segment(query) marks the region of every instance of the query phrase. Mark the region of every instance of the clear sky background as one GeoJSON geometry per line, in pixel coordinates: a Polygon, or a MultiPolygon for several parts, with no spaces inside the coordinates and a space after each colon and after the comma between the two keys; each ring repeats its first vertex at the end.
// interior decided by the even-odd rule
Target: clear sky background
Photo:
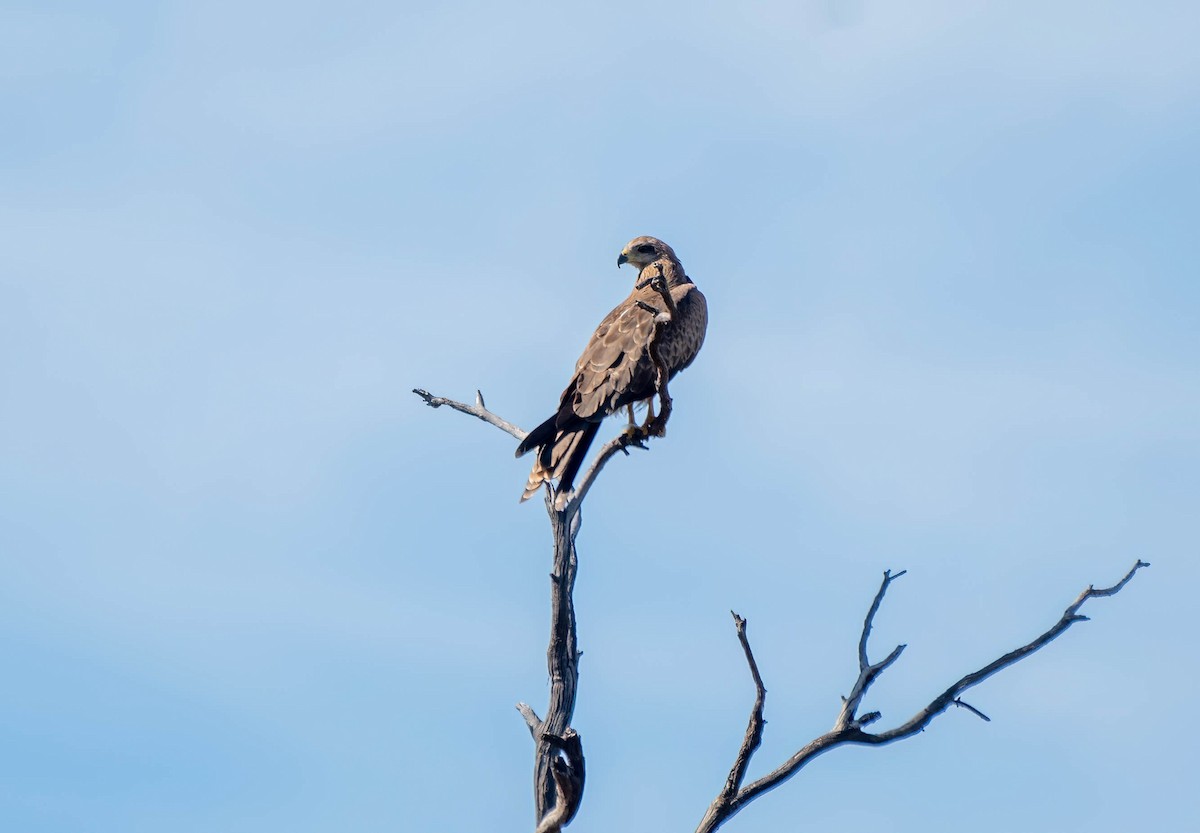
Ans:
{"type": "Polygon", "coordinates": [[[1138,557],[1154,563],[1118,597],[1089,604],[1092,620],[970,695],[991,724],[958,710],[898,746],[837,749],[737,817],[726,829],[1119,833],[1188,829],[1200,813],[1191,714],[1200,695],[1195,608],[1200,467],[1200,8],[1194,2],[785,2],[734,3],[2,2],[0,7],[0,828],[10,832],[529,831],[532,745],[514,702],[545,706],[549,533],[541,506],[516,504],[528,467],[506,435],[461,415],[424,408],[411,387],[468,399],[481,387],[494,410],[528,428],[549,414],[591,329],[633,282],[614,258],[635,234],[668,240],[710,301],[710,336],[695,366],[677,380],[670,437],[609,467],[585,506],[577,600],[583,660],[576,726],[585,738],[590,782],[575,832],[691,830],[723,783],[754,695],[727,611],[745,614],[768,689],[766,740],[750,772],[757,777],[831,724],[853,680],[860,620],[885,568],[907,569],[877,620],[874,654],[910,645],[866,701],[895,726],[953,680],[1046,629],[1086,584],[1115,582],[1138,557]]]}

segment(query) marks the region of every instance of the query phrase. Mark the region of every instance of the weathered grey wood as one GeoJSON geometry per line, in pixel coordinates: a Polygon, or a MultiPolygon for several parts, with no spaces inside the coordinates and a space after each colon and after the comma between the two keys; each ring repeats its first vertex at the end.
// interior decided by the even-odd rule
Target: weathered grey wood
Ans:
{"type": "MultiPolygon", "coordinates": [[[[580,505],[605,464],[618,453],[627,453],[630,446],[646,449],[645,439],[663,434],[670,407],[664,370],[660,375],[659,400],[666,404],[655,426],[627,429],[603,447],[573,493],[559,494],[547,483],[545,503],[553,538],[553,561],[551,573],[551,632],[547,655],[551,695],[544,720],[525,702],[517,705],[535,742],[535,833],[559,833],[578,813],[585,781],[585,766],[580,735],[570,726],[579,682],[579,656],[573,594],[578,564],[575,542],[580,523],[580,505]]],[[[961,698],[962,693],[1045,646],[1077,622],[1088,620],[1078,612],[1089,599],[1117,594],[1147,562],[1138,561],[1116,585],[1099,589],[1089,586],[1067,607],[1059,621],[1035,639],[954,682],[906,722],[885,732],[870,733],[865,729],[882,718],[878,711],[859,714],[861,704],[874,681],[899,658],[906,646],[898,644],[880,663],[869,662],[868,644],[875,617],[892,582],[906,574],[886,572],[865,617],[857,648],[859,673],[841,707],[832,729],[806,744],[776,769],[747,785],[743,785],[752,757],[760,746],[765,724],[763,716],[766,690],[748,640],[746,620],[733,612],[734,623],[757,692],[746,733],[721,791],[706,810],[696,833],[712,833],[753,800],[785,782],[816,757],[842,744],[882,745],[916,735],[952,705],[963,708],[984,720],[991,719],[961,698]]],[[[521,440],[527,433],[488,410],[479,393],[474,406],[435,396],[419,388],[413,391],[432,407],[445,405],[478,418],[521,440]]],[[[670,322],[670,312],[662,316],[664,326],[670,322]]]]}
{"type": "Polygon", "coordinates": [[[486,408],[481,392],[477,390],[476,404],[472,406],[457,401],[434,395],[423,389],[415,388],[412,392],[422,398],[426,404],[435,409],[444,405],[460,412],[474,416],[504,431],[519,440],[523,440],[527,436],[527,432],[501,418],[486,408]]]}
{"type": "Polygon", "coordinates": [[[746,629],[747,621],[731,610],[739,640],[741,644],[756,688],[756,696],[743,742],[718,800],[725,802],[731,801],[736,795],[744,780],[747,769],[754,753],[760,745],[765,724],[763,716],[766,690],[749,644],[746,629]]]}
{"type": "MultiPolygon", "coordinates": [[[[649,436],[642,428],[624,431],[604,445],[572,494],[559,495],[547,484],[545,506],[550,521],[553,544],[553,556],[550,576],[551,598],[551,634],[546,656],[550,685],[549,703],[543,720],[526,702],[516,704],[535,742],[534,786],[537,833],[556,833],[573,819],[578,811],[582,797],[585,767],[581,738],[570,725],[576,701],[579,673],[579,656],[573,594],[578,565],[575,541],[580,525],[580,505],[605,464],[619,452],[627,453],[630,446],[645,448],[644,441],[649,436]]],[[[487,409],[481,393],[477,392],[476,403],[471,405],[434,395],[422,389],[414,389],[414,393],[434,408],[445,406],[480,419],[521,440],[526,432],[487,409]]],[[[669,318],[656,331],[657,338],[669,318]]]]}
{"type": "Polygon", "coordinates": [[[1139,569],[1151,565],[1139,559],[1123,578],[1111,587],[1099,589],[1090,586],[1081,593],[1053,626],[1028,643],[1007,653],[985,666],[958,679],[906,722],[888,731],[876,733],[866,732],[864,728],[882,718],[879,711],[858,715],[862,700],[876,678],[899,657],[905,646],[900,644],[882,661],[872,664],[868,659],[867,645],[874,618],[891,583],[905,573],[884,572],[883,581],[866,615],[858,647],[859,674],[843,704],[832,729],[806,744],[775,770],[743,787],[740,780],[761,737],[764,688],[746,638],[745,621],[734,614],[738,633],[749,662],[757,693],[751,717],[751,726],[739,750],[734,767],[722,790],[708,807],[697,829],[697,833],[712,833],[753,800],[788,780],[810,761],[827,751],[843,744],[881,745],[914,736],[952,705],[965,708],[984,720],[991,720],[979,710],[961,700],[962,693],[1045,646],[1078,622],[1088,620],[1078,612],[1088,599],[1115,595],[1128,583],[1139,569]],[[758,726],[759,736],[753,737],[752,729],[758,726]]]}
{"type": "MultiPolygon", "coordinates": [[[[565,737],[569,732],[579,737],[570,726],[576,699],[579,673],[578,666],[577,626],[573,604],[573,592],[577,570],[575,535],[579,525],[571,523],[577,514],[555,509],[553,495],[548,495],[546,502],[554,540],[554,555],[551,576],[551,633],[547,656],[550,685],[549,703],[545,719],[535,734],[535,801],[538,830],[544,833],[541,824],[555,808],[559,792],[553,775],[559,748],[551,739],[565,737]]],[[[582,788],[573,796],[574,806],[566,809],[559,807],[553,817],[562,817],[557,827],[549,826],[545,830],[557,830],[574,816],[582,796],[582,788]]]]}

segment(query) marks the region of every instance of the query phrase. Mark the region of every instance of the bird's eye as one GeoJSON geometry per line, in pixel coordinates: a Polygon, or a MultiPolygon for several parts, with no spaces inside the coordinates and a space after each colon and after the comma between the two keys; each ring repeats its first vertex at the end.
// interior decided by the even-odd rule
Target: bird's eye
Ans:
{"type": "Polygon", "coordinates": [[[650,244],[642,244],[635,247],[638,252],[642,254],[652,254],[655,252],[654,247],[650,244]]]}

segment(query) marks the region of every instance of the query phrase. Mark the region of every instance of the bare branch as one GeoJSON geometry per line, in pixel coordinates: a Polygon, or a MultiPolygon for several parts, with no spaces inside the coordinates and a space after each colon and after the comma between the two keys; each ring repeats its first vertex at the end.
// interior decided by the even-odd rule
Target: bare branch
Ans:
{"type": "Polygon", "coordinates": [[[889,570],[885,570],[883,581],[871,605],[865,618],[858,649],[860,672],[868,668],[867,646],[874,619],[882,602],[884,596],[891,582],[905,575],[907,571],[903,570],[893,576],[889,570]]]}
{"type": "Polygon", "coordinates": [[[516,708],[522,715],[533,738],[536,740],[540,737],[541,730],[543,723],[531,706],[522,701],[516,704],[516,708]]]}
{"type": "MultiPolygon", "coordinates": [[[[1150,565],[1139,559],[1125,576],[1112,587],[1099,589],[1089,586],[1064,612],[1060,620],[1038,637],[978,670],[962,677],[901,726],[881,733],[869,733],[863,729],[881,718],[879,711],[855,717],[862,699],[872,682],[899,657],[905,646],[897,646],[882,662],[871,664],[867,652],[867,643],[874,617],[891,582],[902,575],[885,572],[883,582],[868,611],[859,643],[859,674],[849,697],[845,698],[834,728],[811,741],[773,771],[729,795],[729,780],[725,789],[710,805],[697,829],[697,833],[712,833],[751,801],[783,783],[820,754],[843,744],[881,745],[916,735],[951,705],[966,709],[987,722],[991,720],[983,712],[962,700],[961,694],[1001,670],[1023,659],[1052,641],[1076,623],[1088,620],[1078,612],[1088,599],[1115,595],[1129,582],[1137,571],[1150,565]]],[[[748,747],[750,730],[729,777],[733,780],[744,754],[748,757],[756,746],[748,747]]],[[[756,699],[752,723],[761,703],[756,699]]]]}
{"type": "Polygon", "coordinates": [[[553,807],[543,816],[534,833],[558,833],[573,819],[581,803],[586,773],[580,736],[572,729],[567,729],[562,737],[546,732],[541,739],[563,754],[554,756],[552,763],[552,772],[555,788],[555,801],[553,807]]]}
{"type": "Polygon", "coordinates": [[[1069,616],[1075,616],[1084,603],[1091,598],[1112,596],[1119,592],[1133,577],[1138,569],[1151,566],[1149,562],[1144,562],[1139,559],[1126,575],[1116,584],[1111,587],[1097,590],[1093,586],[1089,586],[1064,613],[1064,617],[1069,616]]]}
{"type": "MultiPolygon", "coordinates": [[[[535,742],[534,784],[536,820],[541,833],[558,833],[576,814],[582,793],[583,764],[580,737],[569,727],[576,699],[579,655],[573,597],[577,560],[574,542],[579,526],[578,497],[567,512],[555,507],[555,493],[548,486],[546,506],[554,538],[553,566],[551,573],[551,633],[546,655],[551,689],[544,721],[525,702],[517,705],[535,742]]],[[[520,441],[528,434],[487,409],[481,392],[477,392],[474,406],[437,396],[418,388],[413,391],[434,409],[444,405],[493,425],[520,441]]]]}
{"type": "Polygon", "coordinates": [[[645,443],[647,435],[643,429],[631,426],[625,429],[602,447],[570,496],[561,508],[569,514],[574,515],[606,463],[619,452],[628,456],[630,447],[649,450],[645,443]]]}
{"type": "MultiPolygon", "coordinates": [[[[902,644],[897,646],[882,662],[873,665],[869,662],[867,648],[870,633],[873,627],[873,620],[891,583],[907,573],[903,570],[893,576],[890,571],[886,569],[881,585],[874,598],[865,618],[858,646],[859,675],[852,688],[850,695],[843,699],[843,705],[835,724],[835,729],[860,728],[868,724],[861,719],[856,720],[855,715],[870,686],[881,673],[898,659],[906,646],[902,644]]],[[[873,722],[880,716],[875,714],[869,722],[873,722]]]]}
{"type": "Polygon", "coordinates": [[[954,699],[953,704],[959,707],[966,709],[981,719],[986,722],[991,722],[991,718],[978,709],[966,702],[960,699],[954,699]]]}
{"type": "Polygon", "coordinates": [[[731,611],[738,637],[743,649],[756,690],[756,696],[747,727],[746,733],[734,764],[728,776],[721,797],[727,800],[732,799],[743,782],[752,756],[761,744],[764,726],[763,712],[766,692],[760,673],[748,641],[746,619],[731,611]]]}
{"type": "MultiPolygon", "coordinates": [[[[547,655],[547,667],[550,679],[549,705],[536,731],[530,721],[538,719],[530,707],[519,707],[535,740],[535,759],[534,774],[536,818],[540,829],[556,832],[570,821],[577,810],[582,791],[582,753],[579,745],[579,787],[573,790],[568,787],[574,771],[562,771],[562,743],[573,737],[578,744],[578,735],[570,726],[578,689],[579,659],[573,591],[577,569],[577,556],[574,543],[578,517],[554,509],[552,500],[547,499],[547,507],[554,538],[553,568],[550,575],[551,593],[551,629],[547,655]]],[[[572,768],[577,762],[567,761],[572,768]]]]}
{"type": "Polygon", "coordinates": [[[426,404],[435,409],[445,405],[457,411],[471,415],[504,431],[520,441],[527,437],[527,432],[512,424],[490,411],[485,406],[481,392],[477,391],[476,405],[469,405],[443,397],[435,396],[423,389],[417,388],[412,391],[424,400],[426,404]]]}
{"type": "Polygon", "coordinates": [[[763,716],[766,690],[749,644],[746,629],[747,621],[734,611],[730,611],[734,620],[736,631],[755,685],[756,693],[745,736],[722,790],[710,805],[698,830],[714,830],[736,811],[734,804],[752,757],[761,744],[765,723],[763,716]]]}
{"type": "Polygon", "coordinates": [[[1077,611],[1090,598],[1114,595],[1122,589],[1139,569],[1151,565],[1139,559],[1121,581],[1109,588],[1097,590],[1090,586],[1066,609],[1062,617],[1049,629],[1028,643],[1006,654],[978,670],[962,677],[907,722],[889,731],[875,735],[864,735],[860,742],[875,744],[888,743],[911,736],[922,730],[964,692],[980,683],[1001,670],[1025,658],[1051,642],[1077,622],[1087,621],[1087,617],[1080,616],[1077,611]]]}

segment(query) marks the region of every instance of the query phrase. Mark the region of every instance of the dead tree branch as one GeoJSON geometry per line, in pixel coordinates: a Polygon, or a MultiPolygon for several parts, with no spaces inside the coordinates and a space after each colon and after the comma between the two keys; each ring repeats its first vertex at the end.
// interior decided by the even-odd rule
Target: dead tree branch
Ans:
{"type": "Polygon", "coordinates": [[[645,442],[649,435],[642,428],[632,426],[627,428],[602,447],[574,490],[574,494],[564,507],[565,511],[574,514],[580,505],[603,468],[617,453],[623,453],[628,457],[630,447],[649,450],[645,442]]]}
{"type": "Polygon", "coordinates": [[[542,818],[534,833],[559,833],[574,817],[580,805],[585,777],[585,765],[580,738],[573,729],[567,729],[562,737],[548,733],[543,734],[542,739],[562,754],[552,759],[552,774],[555,786],[555,800],[553,806],[542,818]]]}
{"type": "Polygon", "coordinates": [[[1112,587],[1097,589],[1091,585],[1081,593],[1054,625],[1028,643],[1007,653],[985,666],[958,679],[906,722],[888,731],[872,733],[863,729],[881,718],[879,711],[858,715],[862,701],[873,682],[900,656],[905,646],[900,644],[882,661],[872,664],[868,659],[867,645],[874,618],[891,583],[905,573],[884,572],[883,581],[866,615],[858,647],[859,674],[843,704],[832,729],[811,741],[773,771],[745,786],[740,786],[749,762],[761,739],[765,690],[746,637],[745,620],[735,614],[735,625],[750,666],[757,693],[747,733],[724,787],[708,808],[696,833],[712,833],[753,800],[789,779],[816,756],[843,744],[881,745],[914,736],[952,705],[964,708],[986,721],[991,720],[979,710],[960,699],[964,692],[1047,645],[1077,622],[1088,620],[1078,612],[1088,599],[1115,595],[1128,583],[1137,571],[1150,565],[1139,559],[1123,578],[1112,587]]]}
{"type": "Polygon", "coordinates": [[[420,388],[415,388],[412,392],[424,400],[426,404],[435,409],[445,405],[457,411],[474,416],[504,431],[520,441],[526,437],[527,432],[501,418],[486,408],[481,391],[477,391],[476,404],[472,406],[453,400],[436,396],[420,388]]]}
{"type": "Polygon", "coordinates": [[[743,649],[756,689],[756,695],[744,739],[721,794],[721,798],[727,801],[733,799],[744,780],[751,758],[761,743],[765,722],[763,716],[766,691],[749,643],[746,631],[746,620],[731,610],[738,637],[743,649]]]}
{"type": "MultiPolygon", "coordinates": [[[[551,574],[551,633],[546,655],[550,684],[549,703],[544,721],[525,702],[517,705],[535,741],[534,793],[538,833],[558,833],[575,815],[581,802],[584,780],[584,763],[581,738],[570,725],[576,700],[579,656],[573,594],[577,568],[575,539],[579,526],[578,506],[585,491],[576,495],[563,509],[555,509],[555,494],[547,494],[546,506],[553,534],[554,552],[551,574]]],[[[421,389],[413,389],[430,407],[448,406],[454,410],[474,416],[522,440],[526,432],[488,410],[479,392],[474,406],[433,395],[421,389]]],[[[603,464],[598,460],[589,471],[588,486],[603,464]]],[[[604,447],[609,456],[619,450],[610,443],[604,447]]]]}

